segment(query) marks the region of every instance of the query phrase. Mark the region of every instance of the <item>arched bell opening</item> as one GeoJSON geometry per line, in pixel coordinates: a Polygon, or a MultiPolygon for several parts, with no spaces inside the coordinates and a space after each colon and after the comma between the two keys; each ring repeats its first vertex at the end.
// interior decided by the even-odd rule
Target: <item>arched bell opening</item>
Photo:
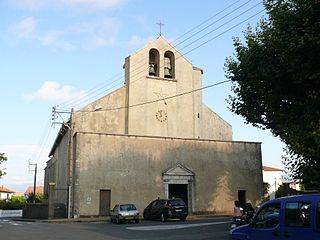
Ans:
{"type": "Polygon", "coordinates": [[[159,53],[157,49],[151,49],[149,52],[149,76],[155,76],[159,77],[159,53]]]}
{"type": "Polygon", "coordinates": [[[167,78],[175,78],[175,61],[174,54],[170,51],[166,51],[164,55],[164,77],[167,78]]]}

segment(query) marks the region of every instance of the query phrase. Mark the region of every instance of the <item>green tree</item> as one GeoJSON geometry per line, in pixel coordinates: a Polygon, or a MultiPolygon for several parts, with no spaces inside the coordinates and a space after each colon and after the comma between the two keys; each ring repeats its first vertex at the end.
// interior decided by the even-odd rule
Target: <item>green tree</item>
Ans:
{"type": "MultiPolygon", "coordinates": [[[[42,203],[44,200],[44,194],[40,193],[36,193],[35,196],[35,203],[42,203]]],[[[34,196],[33,198],[33,193],[31,193],[26,200],[26,202],[31,203],[33,202],[34,196]]]]}
{"type": "MultiPolygon", "coordinates": [[[[0,153],[0,164],[5,161],[7,161],[7,157],[4,156],[4,153],[0,153]]],[[[0,169],[0,178],[6,174],[3,170],[0,169]]]]}
{"type": "Polygon", "coordinates": [[[268,17],[261,20],[254,31],[250,25],[244,33],[244,43],[238,38],[234,38],[235,55],[226,59],[226,77],[232,81],[232,94],[228,100],[231,111],[244,117],[246,123],[250,123],[254,126],[269,130],[286,144],[287,154],[283,162],[291,172],[294,179],[301,179],[307,189],[320,189],[320,63],[319,59],[320,53],[320,1],[316,0],[265,0],[264,3],[268,17]]]}

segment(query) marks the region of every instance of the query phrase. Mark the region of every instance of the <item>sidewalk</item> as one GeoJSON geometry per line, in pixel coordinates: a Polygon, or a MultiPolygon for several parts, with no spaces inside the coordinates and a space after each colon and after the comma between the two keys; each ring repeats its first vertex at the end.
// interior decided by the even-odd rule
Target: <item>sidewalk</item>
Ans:
{"type": "MultiPolygon", "coordinates": [[[[86,217],[74,218],[67,219],[69,218],[53,219],[36,219],[16,218],[10,218],[14,221],[33,222],[52,223],[66,223],[85,222],[103,222],[107,221],[108,222],[110,221],[110,217],[108,216],[94,216],[90,217],[86,217]]],[[[189,215],[187,218],[187,220],[198,220],[212,218],[231,218],[231,216],[223,215],[189,215]]]]}

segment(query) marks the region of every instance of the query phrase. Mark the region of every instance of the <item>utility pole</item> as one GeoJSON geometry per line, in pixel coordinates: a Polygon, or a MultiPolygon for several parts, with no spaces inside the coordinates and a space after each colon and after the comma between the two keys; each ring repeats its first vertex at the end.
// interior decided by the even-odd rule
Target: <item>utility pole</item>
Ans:
{"type": "Polygon", "coordinates": [[[37,163],[31,164],[29,161],[29,169],[30,167],[30,166],[34,166],[34,181],[33,196],[33,204],[35,204],[36,200],[35,202],[36,198],[36,186],[37,170],[37,163]]]}
{"type": "Polygon", "coordinates": [[[75,168],[73,158],[73,116],[74,110],[72,107],[70,115],[69,136],[68,151],[68,198],[67,214],[69,220],[73,214],[74,204],[74,176],[74,170],[75,168]],[[71,212],[72,210],[72,214],[71,212]]]}

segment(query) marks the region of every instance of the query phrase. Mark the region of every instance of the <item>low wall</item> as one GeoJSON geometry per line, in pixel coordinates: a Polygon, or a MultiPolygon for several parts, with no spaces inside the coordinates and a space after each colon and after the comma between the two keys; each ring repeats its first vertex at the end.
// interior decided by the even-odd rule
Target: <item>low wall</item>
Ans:
{"type": "MultiPolygon", "coordinates": [[[[34,219],[48,219],[49,215],[49,205],[47,204],[37,204],[35,205],[28,205],[23,208],[23,218],[34,219]]],[[[66,207],[64,204],[55,204],[54,207],[54,218],[67,218],[66,207]]]]}
{"type": "Polygon", "coordinates": [[[28,205],[23,208],[23,218],[34,219],[48,219],[48,205],[46,204],[38,204],[34,205],[28,205]]]}
{"type": "Polygon", "coordinates": [[[22,217],[23,215],[23,210],[1,210],[0,208],[0,218],[15,217],[22,217]]]}

